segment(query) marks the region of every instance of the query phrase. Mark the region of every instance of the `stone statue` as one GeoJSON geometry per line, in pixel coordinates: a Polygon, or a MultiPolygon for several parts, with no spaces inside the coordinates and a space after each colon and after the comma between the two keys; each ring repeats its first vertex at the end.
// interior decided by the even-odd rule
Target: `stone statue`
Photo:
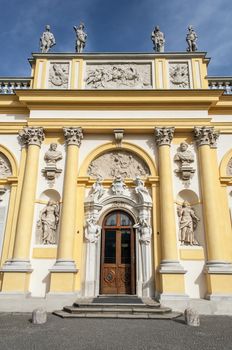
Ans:
{"type": "Polygon", "coordinates": [[[86,240],[90,243],[96,243],[98,240],[101,233],[101,226],[100,226],[96,224],[96,219],[92,216],[86,220],[85,235],[86,240]]]}
{"type": "Polygon", "coordinates": [[[126,186],[122,179],[121,175],[117,176],[114,180],[111,188],[113,193],[113,194],[117,195],[121,195],[125,193],[124,192],[126,188],[126,186]]]}
{"type": "Polygon", "coordinates": [[[56,244],[57,239],[56,235],[57,233],[57,229],[59,221],[59,203],[51,200],[49,200],[49,201],[45,208],[41,210],[39,219],[37,223],[37,227],[41,234],[42,243],[45,245],[52,244],[56,244]]]}
{"type": "Polygon", "coordinates": [[[149,193],[147,189],[144,185],[144,181],[141,180],[139,176],[138,175],[134,181],[135,185],[136,185],[135,190],[136,194],[138,194],[140,198],[141,200],[142,198],[142,202],[151,202],[151,198],[149,193]]]}
{"type": "Polygon", "coordinates": [[[101,182],[102,182],[101,178],[99,177],[97,177],[96,181],[93,185],[90,193],[90,198],[94,200],[95,201],[99,201],[99,200],[103,195],[105,192],[104,188],[101,182]]]}
{"type": "Polygon", "coordinates": [[[190,52],[198,51],[196,50],[198,49],[196,44],[197,36],[196,32],[194,30],[192,25],[189,25],[188,27],[188,31],[186,36],[186,40],[188,45],[187,51],[190,52]]]}
{"type": "Polygon", "coordinates": [[[42,171],[48,181],[50,187],[52,187],[53,186],[55,182],[55,178],[62,172],[62,169],[58,169],[56,163],[63,158],[62,154],[61,152],[57,150],[57,144],[55,143],[51,143],[49,148],[46,152],[44,158],[45,161],[47,165],[46,166],[42,171]]]}
{"type": "Polygon", "coordinates": [[[152,233],[151,226],[148,224],[147,219],[141,218],[139,218],[138,223],[133,226],[133,227],[137,229],[140,236],[139,241],[144,244],[146,245],[150,244],[151,238],[152,233]]]}
{"type": "Polygon", "coordinates": [[[51,164],[56,165],[56,162],[62,159],[63,157],[61,152],[57,150],[57,144],[55,143],[51,143],[48,151],[46,151],[44,158],[44,159],[47,164],[51,164]]]}
{"type": "Polygon", "coordinates": [[[151,39],[153,42],[155,52],[164,52],[164,48],[165,38],[164,34],[161,32],[159,26],[156,26],[153,32],[152,31],[151,39]]]}
{"type": "Polygon", "coordinates": [[[46,25],[45,30],[42,35],[40,39],[40,48],[42,53],[47,53],[56,43],[54,35],[50,32],[50,25],[46,25]]]}
{"type": "Polygon", "coordinates": [[[194,156],[192,152],[188,150],[188,144],[185,142],[181,142],[180,145],[179,149],[180,149],[176,154],[174,158],[175,161],[180,161],[182,165],[182,166],[186,166],[193,162],[194,162],[194,156]]]}
{"type": "Polygon", "coordinates": [[[75,26],[73,27],[76,33],[76,42],[75,49],[77,53],[82,53],[86,43],[87,35],[84,31],[84,24],[82,23],[80,23],[79,27],[75,26]]]}
{"type": "Polygon", "coordinates": [[[180,219],[179,224],[180,235],[179,239],[181,243],[181,245],[200,245],[197,241],[194,236],[194,232],[197,228],[197,224],[200,220],[195,214],[194,210],[190,206],[188,202],[184,201],[182,205],[177,208],[177,213],[180,219]]]}
{"type": "Polygon", "coordinates": [[[174,161],[179,162],[179,169],[175,171],[175,172],[180,174],[183,181],[184,180],[189,180],[192,176],[194,174],[195,170],[191,165],[194,161],[194,154],[190,151],[188,149],[189,146],[188,145],[186,142],[182,142],[180,145],[179,150],[175,155],[174,157],[174,161]]]}

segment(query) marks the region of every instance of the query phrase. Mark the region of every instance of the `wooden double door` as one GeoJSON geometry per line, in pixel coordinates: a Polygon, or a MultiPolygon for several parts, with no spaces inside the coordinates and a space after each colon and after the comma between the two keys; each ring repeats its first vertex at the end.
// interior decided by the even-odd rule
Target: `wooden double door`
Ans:
{"type": "Polygon", "coordinates": [[[103,223],[101,250],[101,281],[100,294],[135,294],[135,235],[133,227],[134,222],[131,216],[124,211],[116,210],[107,215],[103,223]]]}

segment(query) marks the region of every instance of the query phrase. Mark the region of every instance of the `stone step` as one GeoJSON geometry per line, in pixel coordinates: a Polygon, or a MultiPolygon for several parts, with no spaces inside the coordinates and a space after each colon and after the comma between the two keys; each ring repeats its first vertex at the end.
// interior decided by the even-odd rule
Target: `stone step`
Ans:
{"type": "Polygon", "coordinates": [[[64,311],[77,314],[80,313],[97,313],[95,312],[102,313],[128,313],[132,314],[137,313],[162,314],[166,313],[171,312],[170,308],[161,307],[163,308],[149,308],[137,306],[135,307],[129,307],[127,304],[127,307],[114,307],[116,306],[110,307],[111,306],[104,307],[100,307],[100,304],[99,307],[85,307],[65,306],[63,309],[64,311]]]}
{"type": "Polygon", "coordinates": [[[151,319],[170,320],[178,317],[181,316],[181,313],[174,312],[170,312],[162,314],[156,313],[157,314],[141,313],[136,314],[126,313],[113,312],[109,313],[97,313],[99,312],[91,313],[87,312],[77,313],[70,313],[63,310],[61,311],[56,311],[52,313],[56,315],[63,318],[93,318],[100,319],[98,318],[113,319],[151,319]]]}
{"type": "Polygon", "coordinates": [[[100,295],[92,300],[92,303],[106,303],[121,304],[125,304],[123,303],[130,304],[143,304],[143,303],[142,299],[136,296],[130,295],[112,295],[108,296],[104,295],[100,295]]]}
{"type": "Polygon", "coordinates": [[[113,308],[132,308],[136,307],[143,308],[158,308],[160,307],[160,303],[144,304],[124,303],[92,303],[80,303],[76,302],[72,305],[78,308],[80,307],[93,308],[110,308],[108,307],[113,308]]]}

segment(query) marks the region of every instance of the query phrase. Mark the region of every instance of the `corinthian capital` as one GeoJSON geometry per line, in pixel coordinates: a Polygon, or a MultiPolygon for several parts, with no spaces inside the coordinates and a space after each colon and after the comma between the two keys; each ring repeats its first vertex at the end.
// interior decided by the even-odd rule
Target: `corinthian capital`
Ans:
{"type": "Polygon", "coordinates": [[[83,139],[83,134],[82,129],[81,127],[75,128],[69,127],[71,128],[65,127],[63,128],[64,132],[64,135],[67,145],[77,145],[79,148],[81,144],[81,140],[83,139]]]}
{"type": "Polygon", "coordinates": [[[159,146],[166,145],[170,146],[171,142],[173,138],[174,130],[176,128],[172,127],[156,127],[155,130],[155,140],[157,145],[159,146]]]}
{"type": "Polygon", "coordinates": [[[21,143],[28,146],[31,145],[36,145],[40,147],[42,142],[44,139],[44,132],[42,127],[25,127],[23,130],[19,131],[19,138],[21,143]]]}
{"type": "Polygon", "coordinates": [[[217,147],[216,143],[219,136],[219,132],[214,130],[214,128],[212,127],[202,126],[204,127],[195,127],[194,130],[194,134],[197,145],[197,146],[208,145],[213,148],[217,147]]]}

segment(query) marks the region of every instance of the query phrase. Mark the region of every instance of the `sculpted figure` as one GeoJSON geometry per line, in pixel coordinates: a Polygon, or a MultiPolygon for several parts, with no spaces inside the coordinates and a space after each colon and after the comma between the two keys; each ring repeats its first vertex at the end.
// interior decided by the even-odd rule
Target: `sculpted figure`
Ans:
{"type": "Polygon", "coordinates": [[[96,181],[93,185],[91,191],[90,197],[94,200],[97,200],[98,201],[103,195],[105,191],[103,186],[101,182],[102,182],[101,178],[99,177],[97,177],[96,181]]]}
{"type": "Polygon", "coordinates": [[[62,159],[62,154],[61,152],[57,150],[57,144],[55,143],[51,143],[48,151],[46,151],[44,158],[44,159],[47,164],[51,164],[56,165],[56,162],[62,159]]]}
{"type": "Polygon", "coordinates": [[[192,52],[196,51],[197,49],[196,41],[197,39],[197,35],[192,26],[193,25],[189,25],[188,27],[188,31],[186,36],[186,40],[188,45],[187,51],[192,52]]]}
{"type": "Polygon", "coordinates": [[[179,240],[181,241],[181,245],[189,244],[190,245],[199,245],[194,236],[194,231],[196,230],[197,224],[200,220],[195,214],[194,210],[192,209],[187,201],[184,201],[182,205],[178,207],[177,212],[178,215],[180,219],[179,224],[180,235],[179,240]]]}
{"type": "Polygon", "coordinates": [[[86,43],[87,35],[84,31],[84,24],[82,23],[80,23],[79,27],[75,26],[73,27],[75,31],[76,35],[76,43],[75,48],[77,53],[82,53],[86,43]]]}
{"type": "Polygon", "coordinates": [[[149,193],[147,189],[144,185],[144,181],[141,180],[139,176],[138,175],[134,181],[135,185],[136,185],[135,190],[135,191],[140,197],[141,199],[142,197],[142,201],[149,202],[151,202],[151,198],[149,193]]]}
{"type": "Polygon", "coordinates": [[[161,32],[159,26],[156,26],[153,32],[152,33],[151,38],[153,42],[155,52],[164,52],[164,48],[165,38],[164,34],[161,32]]]}
{"type": "Polygon", "coordinates": [[[87,241],[91,243],[95,243],[97,242],[101,232],[101,228],[100,226],[96,224],[96,219],[92,216],[86,220],[85,237],[87,241]]]}
{"type": "Polygon", "coordinates": [[[53,64],[52,68],[50,72],[50,76],[49,79],[52,84],[56,86],[65,86],[68,82],[68,73],[66,70],[65,66],[63,66],[59,64],[53,64]]]}
{"type": "Polygon", "coordinates": [[[137,229],[139,234],[140,234],[140,239],[139,237],[140,242],[145,244],[146,245],[150,244],[152,232],[151,228],[146,219],[139,218],[139,219],[138,223],[133,226],[133,227],[137,229]]]}
{"type": "Polygon", "coordinates": [[[11,175],[11,171],[8,165],[4,159],[0,157],[0,178],[2,177],[6,177],[11,175]]]}
{"type": "Polygon", "coordinates": [[[48,244],[56,244],[56,233],[59,221],[59,203],[54,201],[50,200],[46,206],[40,213],[40,217],[37,223],[37,228],[41,231],[43,244],[47,245],[48,244]]]}
{"type": "Polygon", "coordinates": [[[185,142],[181,142],[180,145],[179,150],[174,157],[174,161],[179,161],[181,162],[181,166],[189,166],[189,164],[194,162],[194,156],[192,152],[188,150],[188,144],[185,142]]]}
{"type": "Polygon", "coordinates": [[[42,53],[47,53],[56,43],[54,35],[50,32],[50,25],[46,25],[45,30],[42,35],[40,39],[40,48],[42,53]]]}
{"type": "Polygon", "coordinates": [[[112,188],[112,192],[116,195],[120,195],[123,194],[126,188],[126,186],[122,179],[122,177],[120,175],[115,178],[111,188],[112,188]]]}

